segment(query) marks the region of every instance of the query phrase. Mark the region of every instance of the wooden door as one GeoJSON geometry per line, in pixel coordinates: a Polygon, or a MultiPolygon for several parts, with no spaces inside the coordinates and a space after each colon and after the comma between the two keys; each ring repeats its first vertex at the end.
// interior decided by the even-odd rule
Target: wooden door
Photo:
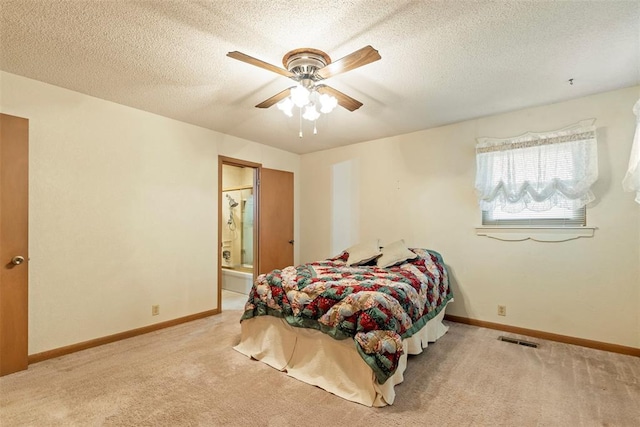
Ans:
{"type": "Polygon", "coordinates": [[[293,264],[293,250],[294,246],[293,235],[294,210],[293,199],[293,173],[271,169],[261,168],[259,186],[259,239],[258,274],[265,273],[277,268],[280,269],[293,264]]]}
{"type": "Polygon", "coordinates": [[[27,369],[28,361],[28,150],[28,120],[3,114],[0,114],[0,376],[27,369]]]}

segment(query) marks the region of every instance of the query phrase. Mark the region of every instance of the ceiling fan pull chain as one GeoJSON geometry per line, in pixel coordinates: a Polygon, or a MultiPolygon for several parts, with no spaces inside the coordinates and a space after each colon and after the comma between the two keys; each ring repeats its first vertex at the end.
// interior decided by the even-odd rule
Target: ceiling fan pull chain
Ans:
{"type": "Polygon", "coordinates": [[[303,137],[302,126],[302,110],[300,107],[299,112],[299,138],[301,138],[303,137]]]}

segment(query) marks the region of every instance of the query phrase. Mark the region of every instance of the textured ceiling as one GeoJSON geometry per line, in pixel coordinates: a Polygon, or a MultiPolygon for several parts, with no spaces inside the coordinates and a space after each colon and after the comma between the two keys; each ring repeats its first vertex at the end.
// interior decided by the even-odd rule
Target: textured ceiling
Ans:
{"type": "Polygon", "coordinates": [[[207,128],[300,154],[424,129],[468,119],[534,106],[640,84],[640,1],[400,1],[394,0],[202,1],[0,1],[1,44],[0,69],[207,128]],[[258,109],[253,106],[292,85],[287,78],[227,57],[225,53],[236,50],[282,67],[282,55],[295,48],[312,47],[327,52],[334,61],[366,45],[373,45],[383,59],[325,81],[329,85],[361,101],[365,105],[353,113],[340,108],[318,120],[318,135],[312,135],[309,123],[304,126],[305,138],[298,138],[298,118],[287,118],[276,108],[258,109]]]}

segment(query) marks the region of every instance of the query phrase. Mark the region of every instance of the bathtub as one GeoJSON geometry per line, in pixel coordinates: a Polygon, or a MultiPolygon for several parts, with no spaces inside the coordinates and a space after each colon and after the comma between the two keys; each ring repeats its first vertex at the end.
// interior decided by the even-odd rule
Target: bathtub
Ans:
{"type": "Polygon", "coordinates": [[[222,268],[222,287],[223,289],[248,295],[251,289],[253,282],[253,273],[240,271],[226,268],[222,268]]]}

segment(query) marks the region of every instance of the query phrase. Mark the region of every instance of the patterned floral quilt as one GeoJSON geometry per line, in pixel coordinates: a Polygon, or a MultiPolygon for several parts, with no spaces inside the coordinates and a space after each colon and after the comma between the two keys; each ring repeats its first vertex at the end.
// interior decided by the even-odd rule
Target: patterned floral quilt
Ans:
{"type": "Polygon", "coordinates": [[[446,268],[439,253],[425,249],[410,249],[420,257],[389,268],[379,268],[375,266],[346,266],[347,252],[331,259],[290,267],[260,275],[252,288],[241,321],[264,315],[281,317],[293,326],[318,329],[336,339],[354,338],[359,353],[374,372],[379,383],[384,383],[396,370],[403,351],[402,339],[410,337],[441,311],[452,297],[446,268]]]}

